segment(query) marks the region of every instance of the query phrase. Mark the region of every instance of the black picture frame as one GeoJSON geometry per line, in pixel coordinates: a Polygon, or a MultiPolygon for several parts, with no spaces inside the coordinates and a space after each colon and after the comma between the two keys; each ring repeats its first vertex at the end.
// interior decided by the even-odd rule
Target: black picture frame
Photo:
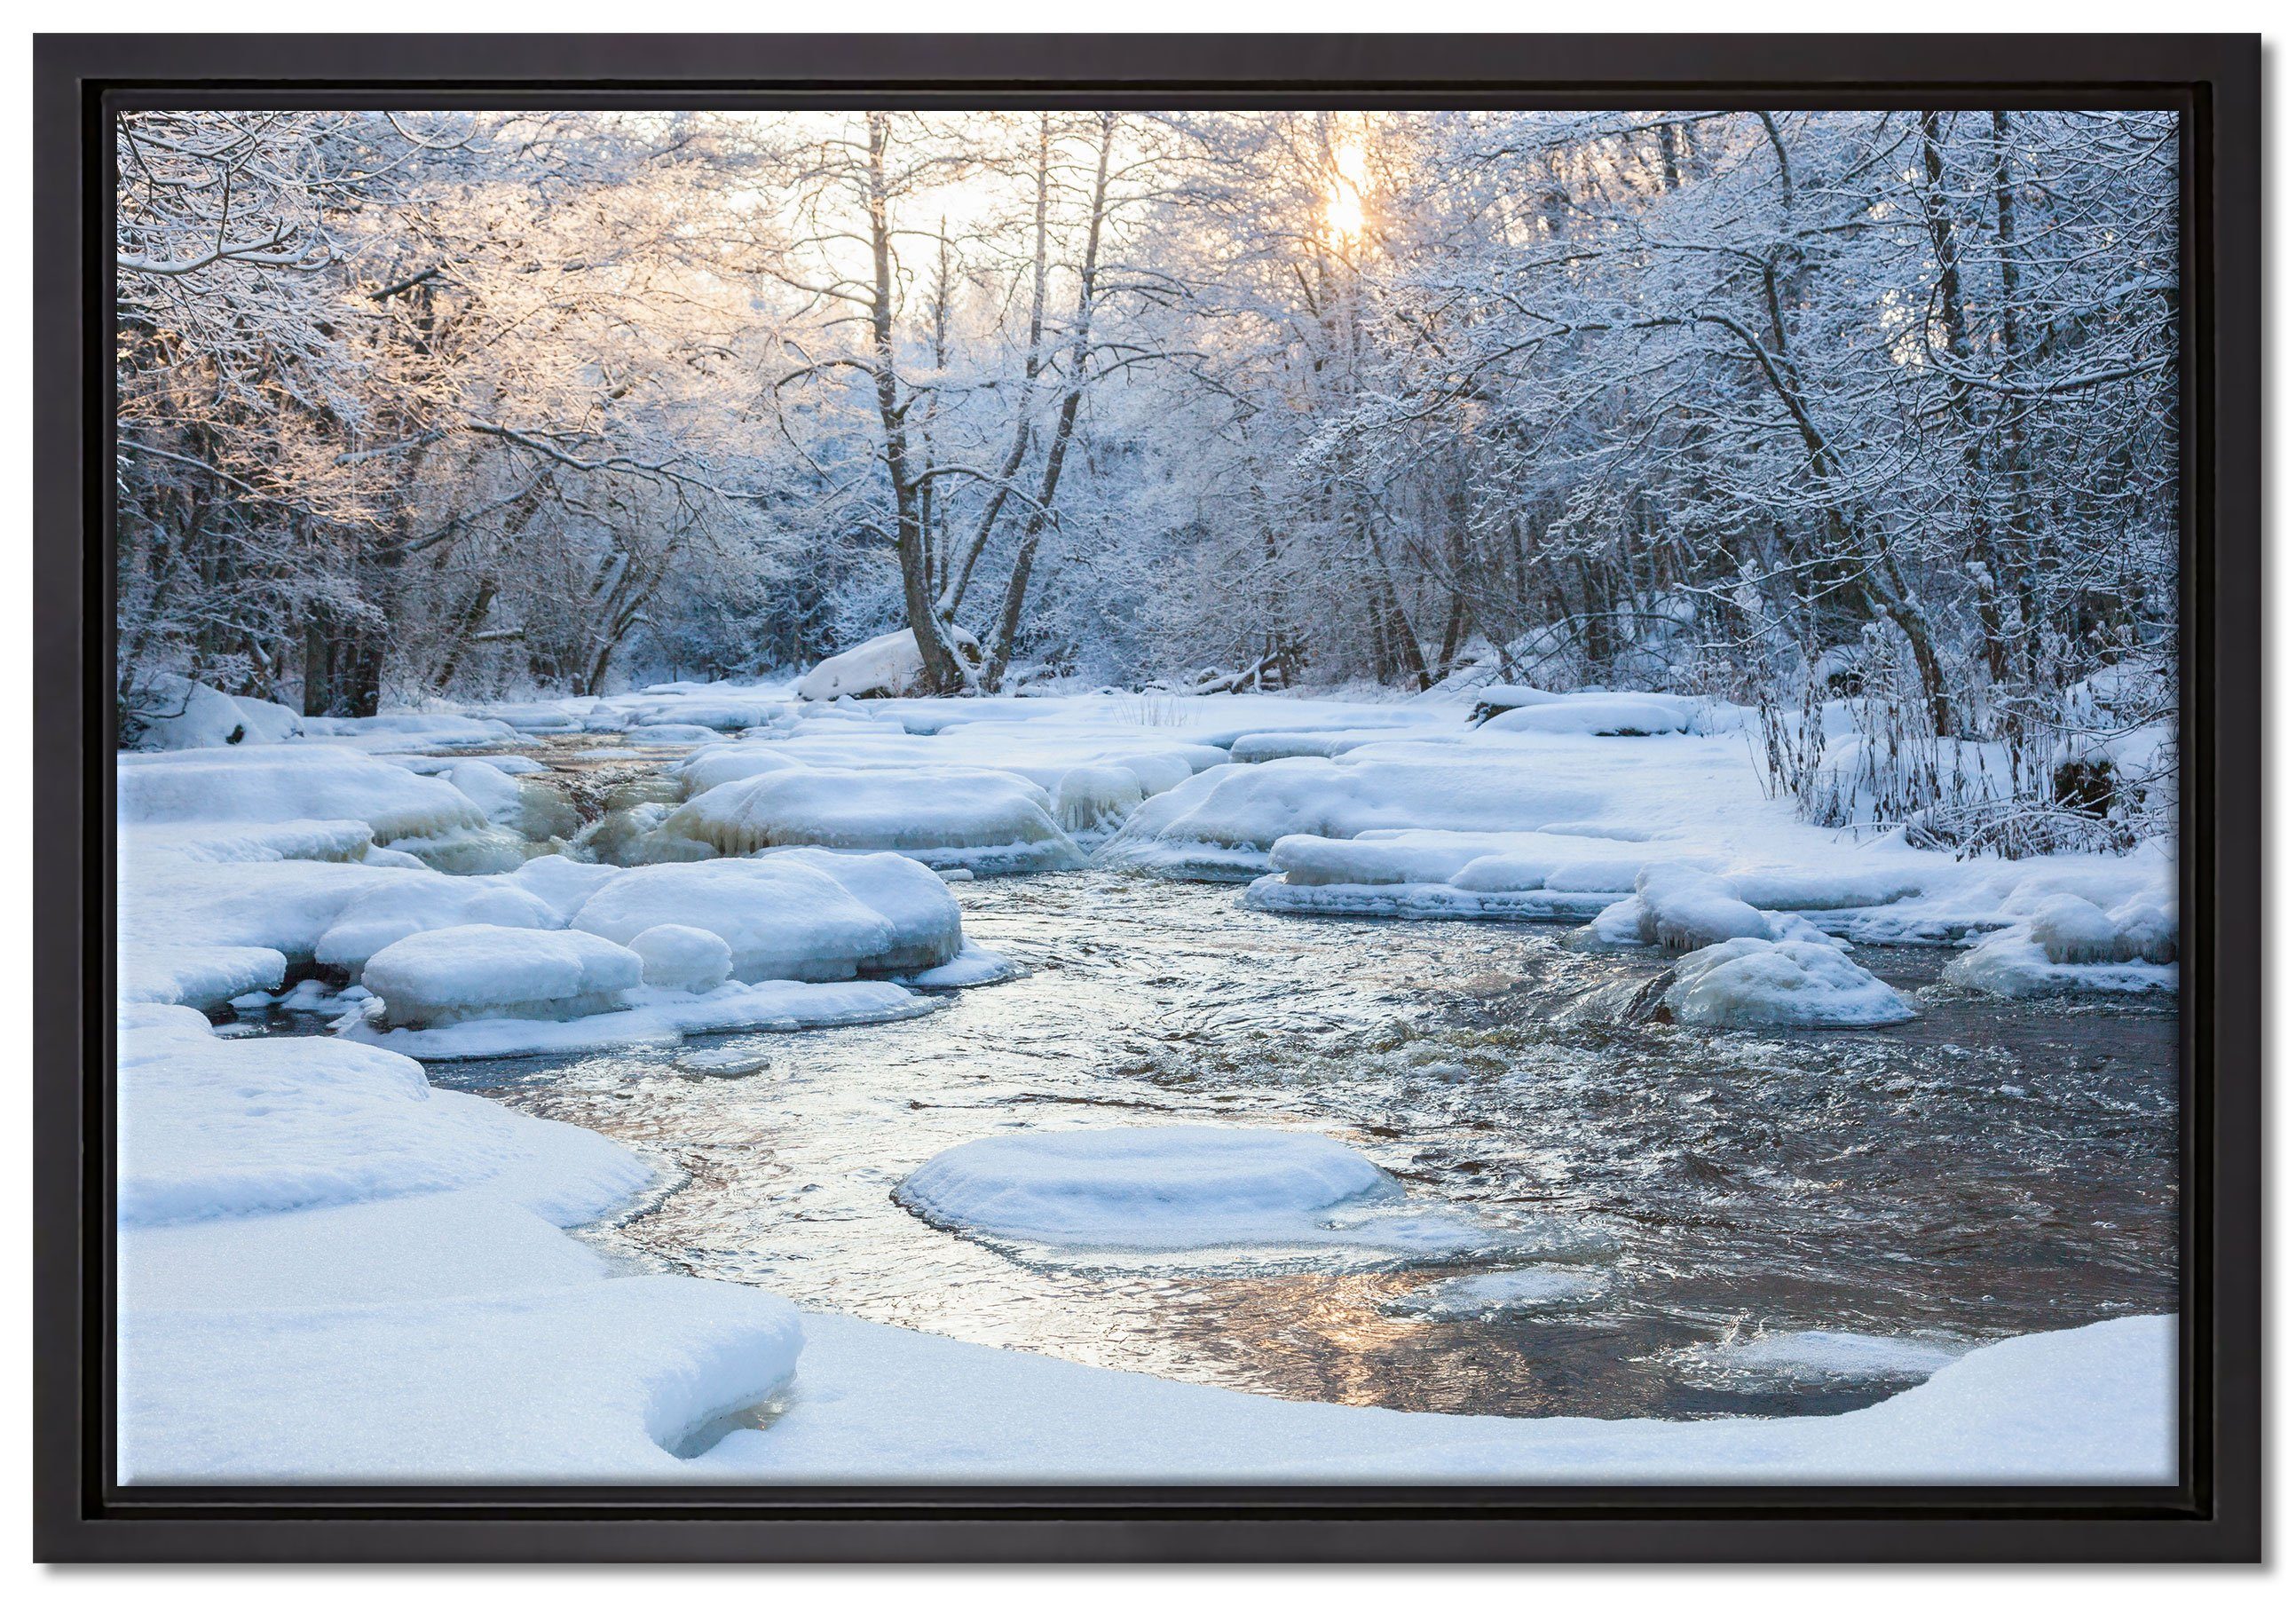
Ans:
{"type": "Polygon", "coordinates": [[[2261,48],[2255,36],[1144,37],[48,36],[35,47],[35,1557],[46,1561],[2227,1561],[2261,1554],[2261,48]],[[430,104],[522,100],[572,104],[687,103],[1567,105],[2152,105],[2185,111],[2184,922],[2183,1483],[2149,1489],[1455,1488],[626,1489],[120,1489],[109,1481],[111,1002],[108,509],[109,109],[119,103],[430,104]]]}

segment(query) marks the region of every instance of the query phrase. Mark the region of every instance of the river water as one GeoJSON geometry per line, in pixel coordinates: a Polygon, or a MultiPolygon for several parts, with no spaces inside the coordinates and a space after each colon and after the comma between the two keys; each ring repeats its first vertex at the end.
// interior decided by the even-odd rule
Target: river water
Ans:
{"type": "Polygon", "coordinates": [[[1636,1019],[1636,993],[1664,963],[1655,957],[1565,949],[1555,928],[1268,916],[1242,908],[1240,889],[1092,871],[955,884],[973,940],[1021,958],[1029,973],[906,1022],[805,1034],[729,1035],[592,1055],[431,1066],[433,1081],[611,1133],[652,1158],[668,1177],[659,1199],[601,1240],[671,1269],[767,1287],[806,1306],[1111,1367],[1287,1396],[1465,1413],[1686,1416],[1826,1413],[1865,1405],[1915,1378],[1737,1368],[1722,1351],[1767,1334],[1829,1330],[1958,1344],[2175,1306],[2177,1124],[2174,1009],[2154,1002],[2010,1003],[1935,986],[1939,951],[1860,950],[1860,960],[1923,1004],[1919,1020],[1880,1033],[1718,1034],[1636,1019]],[[1216,1121],[1319,1131],[1357,1146],[1431,1209],[1492,1225],[1509,1245],[1456,1257],[1130,1257],[1003,1249],[931,1227],[893,1201],[893,1186],[941,1149],[1002,1132],[1216,1121]],[[1436,1319],[1411,1308],[1451,1276],[1544,1264],[1571,1273],[1585,1289],[1570,1300],[1483,1319],[1436,1319]]]}

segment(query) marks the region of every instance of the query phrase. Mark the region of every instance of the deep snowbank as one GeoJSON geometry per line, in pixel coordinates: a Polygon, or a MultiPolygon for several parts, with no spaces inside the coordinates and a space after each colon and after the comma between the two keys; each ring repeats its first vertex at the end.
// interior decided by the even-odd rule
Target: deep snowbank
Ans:
{"type": "Polygon", "coordinates": [[[396,1057],[329,1040],[299,1040],[294,1063],[257,1043],[215,1042],[189,1011],[135,1011],[122,1078],[164,1085],[121,1098],[135,1195],[120,1227],[120,1461],[125,1482],[603,1482],[733,1477],[784,1481],[1358,1481],[2140,1483],[2174,1479],[2175,1323],[2152,1317],[2013,1339],[1956,1360],[1923,1385],[1865,1411],[1832,1417],[1667,1422],[1458,1417],[1292,1403],[1103,1371],[829,1316],[803,1316],[763,1290],[679,1277],[622,1276],[559,1230],[626,1204],[650,1174],[603,1137],[417,1085],[420,1071],[396,1057]],[[308,1102],[283,1140],[238,1099],[249,1085],[308,1102]],[[769,1426],[713,1433],[770,1400],[779,1412],[769,1426]]]}

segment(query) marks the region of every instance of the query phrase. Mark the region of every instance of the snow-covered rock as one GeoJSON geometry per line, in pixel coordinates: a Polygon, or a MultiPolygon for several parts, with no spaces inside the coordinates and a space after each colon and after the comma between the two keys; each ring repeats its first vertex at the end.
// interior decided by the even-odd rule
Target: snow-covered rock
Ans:
{"type": "Polygon", "coordinates": [[[726,983],[732,972],[733,956],[730,945],[716,934],[699,928],[672,923],[647,927],[630,940],[627,951],[643,960],[643,978],[646,985],[699,993],[709,992],[726,983]]]}
{"type": "Polygon", "coordinates": [[[233,696],[176,673],[159,673],[140,685],[123,703],[120,737],[123,746],[142,751],[176,751],[277,743],[299,735],[301,718],[286,707],[261,700],[233,696]]]}
{"type": "Polygon", "coordinates": [[[299,742],[282,745],[122,756],[118,764],[117,812],[123,825],[186,822],[246,823],[353,820],[366,822],[378,843],[486,828],[486,811],[450,783],[348,750],[299,742]]]}
{"type": "Polygon", "coordinates": [[[1687,1025],[1719,1027],[1771,1026],[1865,1027],[1885,1026],[1912,1018],[1915,1011],[1900,994],[1837,949],[1823,943],[1739,937],[1698,948],[1677,960],[1665,1001],[1675,1020],[1687,1025]]]}
{"type": "Polygon", "coordinates": [[[941,966],[955,958],[964,943],[960,907],[945,882],[929,868],[904,855],[887,852],[858,853],[802,847],[776,850],[764,858],[802,863],[829,877],[889,924],[890,940],[883,952],[862,958],[857,968],[863,975],[888,972],[916,973],[941,966]]]}
{"type": "Polygon", "coordinates": [[[765,744],[745,742],[701,749],[673,768],[681,780],[685,798],[726,784],[770,772],[800,769],[802,763],[789,754],[765,744]]]}
{"type": "Polygon", "coordinates": [[[529,743],[533,740],[500,720],[437,712],[385,713],[369,717],[308,717],[301,719],[305,737],[347,742],[370,754],[430,752],[529,743]]]}
{"type": "Polygon", "coordinates": [[[680,805],[662,824],[665,834],[701,843],[726,855],[742,855],[779,845],[808,844],[844,850],[894,851],[934,866],[962,867],[981,874],[1075,869],[1085,860],[1049,812],[1042,788],[1002,771],[945,768],[922,773],[888,770],[773,771],[711,788],[680,805]]]}
{"type": "Polygon", "coordinates": [[[417,933],[472,927],[531,930],[557,927],[561,919],[547,902],[505,881],[446,876],[430,872],[374,873],[374,880],[354,894],[314,943],[311,953],[319,963],[341,968],[357,982],[368,960],[383,949],[417,933]]]}
{"type": "Polygon", "coordinates": [[[1464,750],[1406,744],[1374,745],[1338,760],[1305,757],[1213,767],[1140,804],[1105,847],[1101,857],[1110,863],[1178,875],[1234,879],[1267,871],[1268,853],[1279,839],[1296,834],[1345,839],[1375,830],[1444,828],[1465,832],[1530,831],[1546,823],[1591,820],[1607,803],[1603,790],[1569,777],[1540,772],[1523,763],[1472,759],[1464,750]]]}
{"type": "Polygon", "coordinates": [[[561,925],[569,922],[592,894],[618,874],[618,867],[578,860],[561,854],[541,854],[526,861],[506,876],[505,883],[530,894],[549,906],[561,925]]]}
{"type": "MultiPolygon", "coordinates": [[[[795,696],[801,700],[832,701],[842,698],[903,697],[915,694],[922,684],[923,661],[913,630],[905,629],[875,638],[823,661],[796,683],[795,696]]],[[[961,629],[951,629],[959,654],[978,661],[980,655],[978,641],[961,629]]]]}
{"type": "Polygon", "coordinates": [[[1391,1190],[1393,1180],[1346,1144],[1310,1133],[1242,1127],[1182,1125],[1014,1134],[982,1139],[946,1150],[910,1174],[895,1190],[899,1202],[940,1227],[1035,1242],[1077,1247],[1183,1248],[1296,1240],[1335,1206],[1391,1190]]]}
{"type": "Polygon", "coordinates": [[[1481,723],[1486,733],[1538,733],[1578,736],[1641,737],[1689,732],[1700,702],[1667,695],[1621,693],[1581,693],[1505,709],[1481,723]]]}
{"type": "Polygon", "coordinates": [[[591,895],[572,919],[573,927],[627,945],[649,928],[668,926],[699,927],[724,939],[731,951],[733,978],[745,984],[776,979],[832,983],[854,977],[863,964],[882,962],[894,948],[894,925],[828,872],[801,859],[776,853],[763,857],[644,866],[624,870],[591,895]]]}
{"type": "Polygon", "coordinates": [[[556,1021],[627,1007],[627,993],[641,983],[644,954],[594,935],[574,930],[465,925],[415,933],[391,943],[365,960],[360,983],[383,1002],[386,1026],[420,1028],[448,1026],[488,1016],[556,1021]]]}
{"type": "Polygon", "coordinates": [[[1713,875],[1685,866],[1645,868],[1636,882],[1638,941],[1676,951],[1692,951],[1733,940],[1768,940],[1774,935],[1769,918],[1741,899],[1713,875]]]}

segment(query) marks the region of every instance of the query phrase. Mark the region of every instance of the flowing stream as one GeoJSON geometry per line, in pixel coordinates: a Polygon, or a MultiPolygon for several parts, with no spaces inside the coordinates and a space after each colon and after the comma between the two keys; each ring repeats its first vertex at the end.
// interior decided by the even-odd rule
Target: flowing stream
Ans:
{"type": "Polygon", "coordinates": [[[1941,951],[1860,950],[1859,960],[1923,1002],[1920,1019],[1881,1033],[1711,1033],[1637,1019],[1636,993],[1664,964],[1657,956],[1568,951],[1554,927],[1276,917],[1244,910],[1239,889],[1092,872],[956,883],[969,936],[1024,960],[1029,973],[907,1022],[801,1034],[727,1035],[589,1055],[432,1066],[433,1081],[615,1135],[670,1174],[660,1198],[601,1239],[672,1269],[767,1287],[807,1306],[1103,1365],[1286,1396],[1458,1413],[1616,1416],[1808,1413],[1856,1408],[1919,1379],[1912,1371],[1734,1361],[1752,1339],[1807,1330],[1857,1332],[1944,1347],[2175,1306],[2177,1214],[2176,1012],[2157,1001],[2005,1002],[1934,985],[1941,951]],[[1501,1225],[1515,1242],[1498,1257],[1135,1257],[1000,1248],[929,1226],[893,1200],[895,1184],[941,1149],[1000,1133],[1180,1121],[1284,1125],[1345,1139],[1398,1178],[1413,1198],[1501,1225]],[[1454,1319],[1426,1313],[1430,1289],[1463,1274],[1538,1267],[1565,1273],[1581,1289],[1560,1301],[1454,1319]]]}

